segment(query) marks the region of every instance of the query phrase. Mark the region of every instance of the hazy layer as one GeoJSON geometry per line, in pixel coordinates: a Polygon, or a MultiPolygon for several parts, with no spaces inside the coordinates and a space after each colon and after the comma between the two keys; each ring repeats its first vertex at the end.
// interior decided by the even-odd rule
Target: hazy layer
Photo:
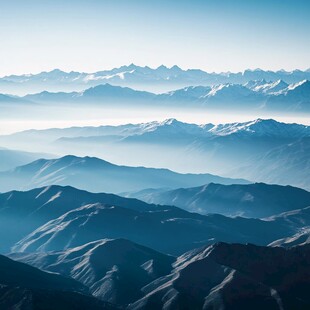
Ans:
{"type": "Polygon", "coordinates": [[[211,123],[216,124],[234,122],[243,122],[258,118],[272,118],[278,121],[289,123],[298,123],[308,125],[310,124],[310,119],[307,115],[295,113],[285,114],[283,113],[279,114],[268,112],[259,111],[248,113],[241,113],[237,111],[212,111],[204,109],[190,109],[162,108],[158,109],[148,108],[133,108],[123,107],[113,108],[89,106],[83,107],[71,107],[60,104],[56,107],[42,106],[28,106],[15,108],[11,106],[2,110],[0,117],[0,135],[6,134],[29,129],[61,128],[75,126],[88,126],[115,125],[131,123],[139,123],[157,120],[159,121],[170,118],[175,118],[184,122],[200,124],[211,123]]]}

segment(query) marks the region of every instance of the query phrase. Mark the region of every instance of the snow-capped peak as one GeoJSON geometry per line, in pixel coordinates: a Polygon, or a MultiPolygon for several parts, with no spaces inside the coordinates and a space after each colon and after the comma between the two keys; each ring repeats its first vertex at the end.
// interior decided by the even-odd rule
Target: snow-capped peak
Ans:
{"type": "Polygon", "coordinates": [[[215,126],[209,130],[213,135],[222,136],[227,136],[233,134],[254,134],[257,136],[281,136],[287,138],[292,136],[296,137],[309,136],[310,134],[310,127],[302,125],[296,124],[289,124],[278,122],[272,119],[263,119],[259,118],[252,121],[241,123],[220,124],[215,126]]]}
{"type": "Polygon", "coordinates": [[[276,81],[265,82],[267,81],[263,79],[264,80],[255,81],[251,81],[245,84],[244,86],[256,92],[258,92],[266,94],[270,94],[278,92],[288,87],[288,84],[282,80],[280,79],[276,81]]]}
{"type": "Polygon", "coordinates": [[[303,80],[297,83],[292,84],[287,87],[288,90],[293,90],[302,85],[307,84],[305,83],[310,83],[308,80],[303,80]]]}

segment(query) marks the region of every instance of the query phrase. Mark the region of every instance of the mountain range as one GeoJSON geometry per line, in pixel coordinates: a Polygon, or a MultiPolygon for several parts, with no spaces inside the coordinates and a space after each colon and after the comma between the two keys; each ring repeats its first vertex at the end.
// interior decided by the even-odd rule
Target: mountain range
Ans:
{"type": "Polygon", "coordinates": [[[1,132],[11,132],[17,128],[48,127],[50,123],[85,122],[118,122],[129,117],[136,119],[163,119],[145,123],[28,130],[0,136],[0,309],[42,310],[123,309],[129,310],[248,309],[310,309],[310,126],[259,118],[244,122],[191,124],[165,117],[173,115],[185,119],[224,116],[227,120],[238,114],[240,119],[250,115],[275,115],[281,119],[306,118],[310,110],[310,70],[279,71],[249,70],[237,73],[208,73],[201,70],[183,70],[177,66],[152,68],[132,65],[91,73],[54,71],[35,74],[13,75],[0,78],[1,132]]]}
{"type": "MultiPolygon", "coordinates": [[[[4,144],[10,140],[19,144],[24,140],[33,140],[33,142],[48,143],[55,142],[61,139],[68,143],[73,139],[81,139],[77,142],[83,142],[82,138],[87,139],[99,139],[103,137],[118,139],[125,139],[126,142],[134,140],[139,141],[147,140],[148,136],[154,140],[148,142],[162,142],[165,136],[180,136],[190,137],[192,140],[196,138],[236,137],[259,138],[276,138],[289,141],[289,139],[296,139],[310,136],[310,126],[300,124],[279,122],[273,119],[262,119],[260,118],[245,122],[215,124],[209,123],[200,125],[183,122],[176,119],[171,118],[163,121],[156,121],[134,124],[114,125],[106,125],[95,127],[89,126],[81,127],[59,128],[54,128],[39,130],[26,130],[5,136],[5,135],[0,136],[0,142],[4,144]]],[[[170,143],[174,143],[173,139],[170,143]]]]}
{"type": "Polygon", "coordinates": [[[88,287],[94,296],[102,300],[115,304],[124,306],[139,299],[144,296],[141,290],[143,287],[159,277],[169,274],[172,270],[172,264],[176,261],[175,257],[163,254],[137,244],[125,239],[105,239],[96,241],[74,248],[58,252],[36,253],[13,253],[8,256],[13,259],[27,263],[35,267],[51,272],[61,273],[62,275],[73,278],[88,287]]]}
{"type": "Polygon", "coordinates": [[[136,198],[146,202],[164,205],[174,205],[191,212],[196,212],[201,214],[216,213],[233,216],[255,217],[259,218],[271,216],[278,213],[304,208],[310,206],[310,193],[301,189],[288,186],[270,185],[259,183],[243,185],[239,184],[225,185],[210,183],[203,186],[191,188],[183,188],[172,190],[148,189],[133,193],[125,194],[126,197],[136,198]]]}
{"type": "MultiPolygon", "coordinates": [[[[309,284],[309,246],[305,238],[310,226],[310,207],[304,207],[308,202],[301,203],[302,198],[307,199],[306,192],[294,188],[269,186],[262,184],[254,184],[256,197],[266,195],[260,202],[264,208],[265,201],[274,199],[278,206],[273,208],[274,214],[263,219],[229,217],[217,214],[201,215],[183,210],[173,206],[162,206],[104,193],[91,193],[70,187],[52,186],[21,192],[16,191],[0,194],[0,234],[2,240],[1,253],[6,252],[10,258],[33,266],[22,264],[0,256],[0,290],[3,297],[0,302],[5,307],[21,304],[42,303],[41,307],[81,309],[87,304],[90,309],[162,309],[177,309],[182,305],[197,309],[209,309],[233,305],[246,308],[255,301],[255,306],[272,308],[297,306],[306,310],[310,303],[307,293],[309,284]],[[289,239],[297,246],[286,249],[278,246],[287,243],[289,239]],[[294,210],[292,194],[296,197],[300,209],[294,210]],[[216,241],[239,242],[244,244],[229,244],[216,241]],[[278,214],[277,212],[285,209],[290,211],[278,214]],[[12,275],[13,270],[18,272],[18,277],[12,275]]],[[[256,205],[248,205],[243,209],[260,208],[256,205]]]]}
{"type": "Polygon", "coordinates": [[[247,161],[233,172],[232,175],[239,175],[245,178],[251,179],[254,177],[258,181],[270,182],[280,184],[292,184],[309,190],[310,179],[308,171],[309,171],[310,137],[305,137],[294,141],[294,142],[278,146],[261,154],[254,155],[251,159],[247,161]],[[271,173],[271,171],[275,171],[275,173],[271,173]],[[296,179],[300,181],[295,182],[296,179]]]}
{"type": "Polygon", "coordinates": [[[123,66],[109,70],[100,71],[92,73],[76,72],[66,72],[56,69],[49,72],[43,72],[36,74],[14,75],[6,76],[0,79],[0,91],[8,93],[13,91],[17,93],[27,93],[46,90],[53,91],[66,91],[81,90],[91,86],[95,86],[99,84],[109,83],[113,85],[122,86],[127,86],[145,90],[153,90],[164,91],[191,85],[196,86],[208,86],[216,84],[233,83],[244,84],[252,80],[270,81],[275,82],[282,79],[285,83],[296,83],[302,80],[310,79],[310,70],[304,71],[296,70],[289,72],[283,70],[277,71],[266,71],[259,69],[235,73],[228,72],[220,73],[210,73],[197,69],[183,70],[177,66],[169,68],[162,65],[157,68],[153,69],[149,67],[142,67],[132,64],[127,66],[123,66]]]}
{"type": "Polygon", "coordinates": [[[232,218],[217,214],[212,214],[205,216],[193,213],[171,206],[161,206],[148,204],[138,200],[120,197],[110,194],[95,194],[68,187],[53,186],[24,192],[13,191],[0,195],[1,228],[0,233],[2,237],[1,253],[9,252],[10,247],[17,251],[46,251],[55,250],[60,251],[69,247],[74,247],[105,238],[125,238],[165,253],[178,254],[204,244],[209,244],[215,241],[240,242],[251,242],[266,245],[279,239],[289,237],[299,232],[301,228],[309,226],[310,220],[308,220],[310,208],[291,211],[262,220],[258,219],[248,219],[240,217],[232,218]]]}
{"type": "Polygon", "coordinates": [[[10,236],[4,245],[16,252],[33,252],[60,251],[72,247],[76,247],[94,241],[107,238],[111,239],[124,238],[167,254],[178,255],[186,251],[205,244],[211,244],[217,241],[236,242],[244,243],[249,242],[262,245],[266,245],[279,239],[288,237],[298,233],[301,229],[309,226],[310,220],[309,215],[310,207],[286,212],[263,219],[256,219],[237,217],[233,218],[217,214],[200,215],[195,213],[191,213],[173,206],[151,205],[127,198],[111,199],[97,199],[90,194],[82,192],[81,197],[77,202],[71,205],[65,197],[79,197],[81,192],[69,188],[57,187],[53,186],[45,189],[39,189],[27,192],[3,194],[2,215],[3,225],[1,225],[2,234],[10,236]],[[42,202],[36,203],[37,192],[44,193],[44,198],[42,202]],[[11,200],[17,194],[17,203],[11,200]],[[24,222],[22,226],[17,226],[20,221],[24,222]]]}
{"type": "MultiPolygon", "coordinates": [[[[19,147],[31,151],[43,152],[42,150],[55,154],[74,154],[78,156],[88,156],[103,157],[114,162],[131,166],[140,165],[154,167],[164,167],[185,173],[189,171],[198,172],[209,172],[213,174],[231,176],[238,179],[242,178],[255,182],[262,182],[296,186],[309,190],[310,179],[307,172],[309,168],[310,140],[310,127],[305,125],[279,122],[272,119],[258,119],[242,123],[212,124],[208,123],[202,125],[190,124],[171,119],[162,121],[114,126],[86,127],[75,127],[62,129],[30,130],[6,136],[0,136],[0,143],[6,147],[15,148],[19,147]]],[[[207,181],[196,185],[203,185],[207,183],[218,181],[208,179],[207,181]]],[[[146,184],[143,188],[160,187],[146,184]]],[[[184,184],[178,187],[191,187],[184,184]]],[[[128,191],[123,188],[117,192],[128,191]]],[[[171,187],[162,183],[162,187],[171,187]]],[[[38,183],[38,187],[44,183],[38,183]]]]}
{"type": "Polygon", "coordinates": [[[115,204],[123,208],[127,208],[137,210],[148,210],[150,205],[138,200],[125,198],[114,195],[101,193],[95,194],[69,187],[64,187],[54,186],[36,189],[25,192],[13,191],[6,193],[0,194],[0,207],[1,237],[2,241],[1,246],[1,252],[5,252],[20,239],[47,222],[60,216],[70,211],[81,207],[87,204],[101,203],[104,204],[115,204]]]}
{"type": "Polygon", "coordinates": [[[13,150],[5,148],[0,148],[0,159],[1,157],[0,166],[0,171],[4,171],[7,170],[12,169],[18,166],[27,164],[43,157],[48,158],[54,157],[53,156],[49,154],[39,153],[28,152],[17,150],[13,150]]]}
{"type": "Polygon", "coordinates": [[[298,309],[307,309],[310,304],[310,300],[307,293],[310,285],[309,278],[309,244],[286,249],[278,247],[267,247],[252,245],[219,243],[195,249],[185,253],[176,258],[162,254],[123,239],[101,240],[60,252],[34,253],[10,253],[10,258],[27,263],[43,270],[55,272],[72,277],[90,289],[94,296],[104,301],[111,301],[127,309],[229,309],[246,309],[250,307],[254,309],[260,309],[264,306],[268,309],[290,309],[298,306],[298,309]]]}
{"type": "Polygon", "coordinates": [[[250,183],[242,179],[235,179],[225,178],[209,174],[182,174],[171,171],[167,169],[159,169],[140,167],[136,167],[118,166],[98,158],[90,157],[79,157],[68,155],[67,156],[55,159],[40,159],[25,165],[17,167],[12,170],[0,172],[0,190],[3,192],[15,189],[28,189],[50,185],[70,185],[78,188],[96,192],[109,192],[116,193],[123,190],[128,191],[140,190],[146,187],[153,187],[157,188],[168,187],[172,188],[196,186],[211,182],[216,182],[226,184],[241,183],[239,184],[250,183]]]}
{"type": "Polygon", "coordinates": [[[210,86],[188,86],[184,88],[159,94],[140,90],[136,90],[126,87],[114,86],[110,84],[102,84],[77,92],[49,92],[45,90],[43,92],[27,95],[22,97],[3,95],[0,98],[0,102],[9,104],[17,103],[26,106],[32,103],[58,106],[64,104],[85,106],[94,104],[98,107],[102,107],[121,106],[129,108],[137,105],[150,108],[163,108],[169,106],[180,109],[188,107],[193,108],[198,108],[200,107],[231,110],[239,109],[249,111],[253,110],[300,111],[309,112],[310,102],[310,84],[309,80],[298,81],[298,83],[288,84],[281,80],[274,82],[266,82],[264,79],[259,81],[250,81],[245,84],[235,84],[229,83],[217,84],[210,86]]]}

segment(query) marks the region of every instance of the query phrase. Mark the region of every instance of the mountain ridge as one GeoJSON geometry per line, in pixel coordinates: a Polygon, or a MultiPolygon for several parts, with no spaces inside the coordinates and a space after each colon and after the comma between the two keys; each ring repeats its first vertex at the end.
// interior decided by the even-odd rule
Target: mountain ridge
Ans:
{"type": "Polygon", "coordinates": [[[14,189],[27,189],[51,185],[71,185],[78,188],[98,192],[112,192],[116,193],[121,190],[126,191],[143,189],[147,185],[147,187],[175,187],[193,184],[198,185],[213,181],[228,183],[249,183],[245,180],[224,178],[210,174],[182,174],[174,172],[168,169],[161,169],[140,167],[120,166],[95,157],[79,157],[71,155],[67,155],[56,159],[40,159],[26,165],[17,167],[12,170],[0,173],[0,189],[2,192],[14,189]],[[88,182],[90,178],[93,182],[88,182]]]}

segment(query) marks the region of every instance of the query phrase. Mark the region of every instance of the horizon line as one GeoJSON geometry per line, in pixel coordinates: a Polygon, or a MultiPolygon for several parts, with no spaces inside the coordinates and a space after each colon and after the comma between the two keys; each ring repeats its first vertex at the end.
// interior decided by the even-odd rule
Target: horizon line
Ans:
{"type": "Polygon", "coordinates": [[[95,71],[73,70],[60,69],[60,67],[56,68],[30,72],[26,73],[13,73],[2,75],[0,75],[0,79],[13,76],[32,76],[37,75],[43,73],[50,73],[54,71],[59,71],[68,74],[73,72],[83,74],[92,74],[97,73],[103,71],[110,71],[114,69],[119,69],[123,67],[128,67],[126,68],[132,67],[155,70],[163,68],[170,70],[174,68],[179,69],[185,72],[194,70],[198,70],[208,74],[216,74],[220,75],[231,74],[238,74],[243,73],[247,71],[253,72],[258,71],[269,72],[280,73],[278,72],[292,73],[297,71],[306,72],[310,71],[310,67],[303,69],[297,68],[289,70],[283,68],[276,70],[267,69],[263,69],[258,67],[254,68],[247,68],[243,70],[235,71],[219,71],[221,72],[215,71],[208,71],[204,69],[198,68],[183,68],[175,64],[171,66],[168,66],[163,64],[154,67],[146,65],[137,65],[133,63],[128,64],[130,65],[124,64],[124,65],[107,68],[101,69],[95,71]]]}

